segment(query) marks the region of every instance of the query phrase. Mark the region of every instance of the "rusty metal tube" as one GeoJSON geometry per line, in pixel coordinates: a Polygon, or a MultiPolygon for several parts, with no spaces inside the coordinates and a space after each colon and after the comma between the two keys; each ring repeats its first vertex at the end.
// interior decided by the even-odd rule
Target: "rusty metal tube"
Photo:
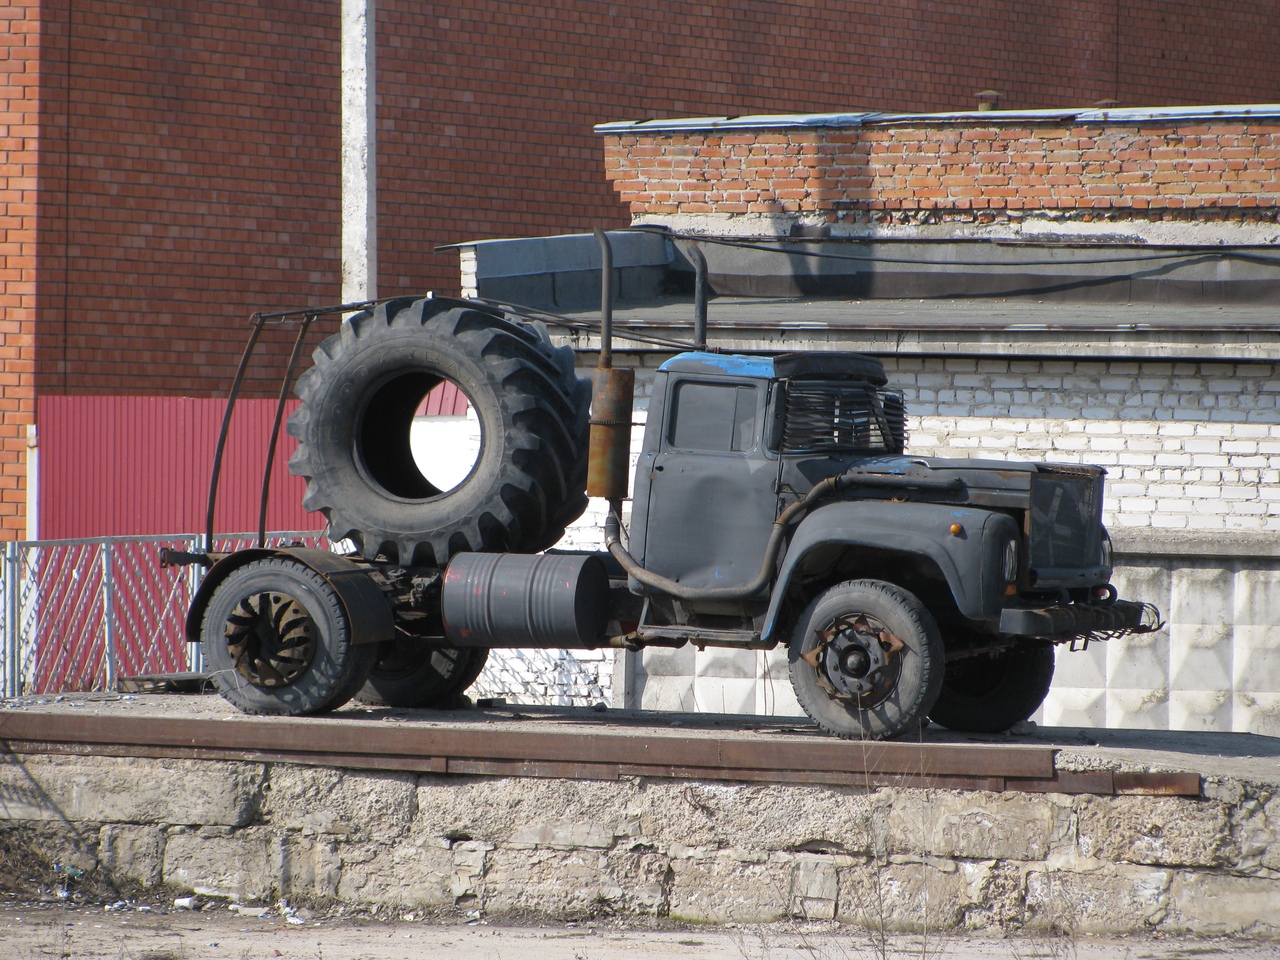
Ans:
{"type": "Polygon", "coordinates": [[[600,247],[601,259],[601,343],[598,366],[603,369],[612,367],[612,320],[613,298],[613,261],[611,244],[607,235],[600,227],[595,227],[594,234],[600,247]]]}
{"type": "Polygon", "coordinates": [[[612,248],[607,234],[597,226],[594,233],[599,244],[601,257],[601,343],[598,363],[594,378],[589,431],[588,495],[616,502],[627,497],[631,423],[635,375],[631,369],[612,367],[612,327],[613,265],[612,248]]]}
{"type": "Polygon", "coordinates": [[[630,442],[635,373],[631,368],[597,368],[594,373],[594,385],[589,426],[589,457],[587,491],[589,496],[621,501],[628,496],[630,442]]]}
{"type": "Polygon", "coordinates": [[[695,266],[694,326],[694,342],[698,350],[705,350],[707,346],[708,298],[708,270],[706,258],[695,242],[690,242],[685,246],[695,266]]]}

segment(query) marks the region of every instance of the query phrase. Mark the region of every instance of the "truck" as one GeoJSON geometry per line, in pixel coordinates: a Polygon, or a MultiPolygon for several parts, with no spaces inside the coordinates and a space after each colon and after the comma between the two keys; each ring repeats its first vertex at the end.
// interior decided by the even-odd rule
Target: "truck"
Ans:
{"type": "Polygon", "coordinates": [[[347,554],[293,545],[184,556],[207,567],[185,622],[221,695],[248,713],[299,715],[330,711],[355,698],[371,704],[426,708],[457,704],[494,648],[785,647],[795,698],[819,728],[841,738],[879,739],[916,735],[929,721],[958,732],[1005,731],[1032,716],[1050,691],[1057,649],[1159,629],[1159,612],[1146,603],[1121,599],[1112,583],[1112,546],[1102,521],[1104,470],[1096,466],[927,457],[908,453],[906,405],[875,357],[831,351],[744,355],[722,353],[705,344],[705,299],[695,342],[663,362],[656,373],[632,490],[627,489],[633,371],[612,365],[611,320],[606,308],[594,384],[578,374],[572,348],[554,345],[544,323],[527,311],[484,300],[408,296],[374,303],[344,319],[296,383],[299,404],[286,429],[299,442],[288,467],[306,480],[305,506],[326,516],[328,538],[353,545],[347,554]],[[414,458],[410,429],[423,398],[443,383],[460,390],[480,423],[480,451],[467,477],[446,490],[426,478],[414,458]],[[590,493],[607,502],[603,551],[558,551],[564,529],[584,512],[590,493]]]}

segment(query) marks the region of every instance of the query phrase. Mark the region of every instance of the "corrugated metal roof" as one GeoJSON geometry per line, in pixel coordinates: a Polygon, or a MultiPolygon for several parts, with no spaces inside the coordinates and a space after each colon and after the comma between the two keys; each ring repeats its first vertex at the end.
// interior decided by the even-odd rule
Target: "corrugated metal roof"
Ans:
{"type": "MultiPolygon", "coordinates": [[[[193,533],[204,530],[211,463],[226,401],[218,399],[130,396],[45,396],[36,402],[39,455],[38,506],[41,539],[193,533]]],[[[269,399],[241,399],[237,404],[226,447],[215,526],[219,532],[245,532],[257,529],[261,478],[276,402],[269,399]]],[[[282,431],[273,471],[267,518],[268,530],[318,530],[325,526],[322,515],[302,511],[303,479],[288,474],[287,462],[296,442],[282,431]]]]}
{"type": "Polygon", "coordinates": [[[619,135],[631,133],[687,133],[703,131],[762,129],[882,126],[981,121],[993,124],[1027,122],[1070,121],[1081,123],[1117,123],[1200,121],[1243,118],[1262,119],[1280,119],[1280,104],[1244,104],[1239,105],[1166,106],[1101,109],[1095,107],[1028,110],[970,110],[934,113],[857,112],[843,113],[759,115],[726,117],[679,118],[608,122],[595,125],[594,132],[603,135],[619,135]]]}

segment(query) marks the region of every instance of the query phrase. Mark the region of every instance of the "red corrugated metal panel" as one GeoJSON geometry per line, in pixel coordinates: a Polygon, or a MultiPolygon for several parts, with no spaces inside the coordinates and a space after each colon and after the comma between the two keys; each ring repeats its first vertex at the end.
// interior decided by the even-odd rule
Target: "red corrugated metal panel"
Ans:
{"type": "Polygon", "coordinates": [[[456,384],[446,380],[440,383],[429,392],[416,411],[416,416],[464,416],[468,408],[467,397],[456,384]]]}
{"type": "MultiPolygon", "coordinates": [[[[211,466],[225,402],[220,399],[127,396],[55,396],[38,398],[37,431],[39,448],[38,529],[41,539],[173,534],[203,531],[211,466]]],[[[276,403],[268,399],[242,399],[237,403],[224,459],[215,524],[220,533],[256,530],[263,467],[276,403]]],[[[272,477],[267,519],[267,530],[318,530],[324,526],[322,515],[302,511],[303,480],[288,474],[286,463],[296,444],[282,429],[272,477]]]]}

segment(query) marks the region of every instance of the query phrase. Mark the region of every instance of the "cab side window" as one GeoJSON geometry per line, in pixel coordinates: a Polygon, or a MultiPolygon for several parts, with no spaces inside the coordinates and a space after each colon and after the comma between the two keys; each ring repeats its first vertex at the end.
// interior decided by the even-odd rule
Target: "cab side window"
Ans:
{"type": "Polygon", "coordinates": [[[749,385],[700,383],[695,381],[682,381],[675,386],[667,437],[669,447],[680,449],[713,452],[746,452],[754,446],[757,419],[758,389],[749,385]]]}

